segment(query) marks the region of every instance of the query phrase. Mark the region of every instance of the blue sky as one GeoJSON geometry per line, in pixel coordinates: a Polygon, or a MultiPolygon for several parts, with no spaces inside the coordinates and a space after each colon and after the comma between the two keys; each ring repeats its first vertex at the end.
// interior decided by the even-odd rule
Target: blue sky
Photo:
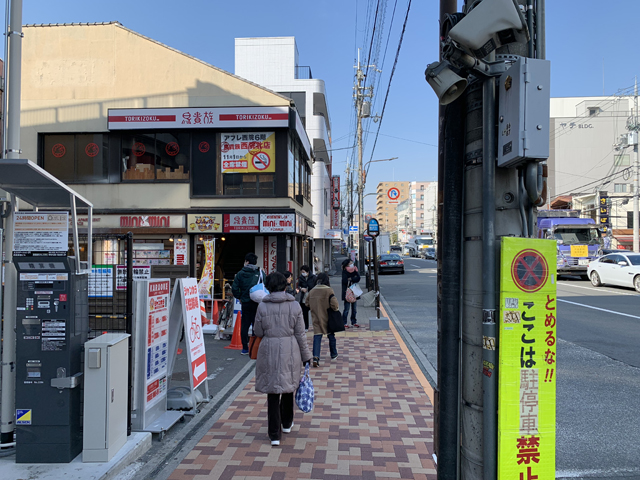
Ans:
{"type": "MultiPolygon", "coordinates": [[[[343,173],[352,150],[337,150],[352,146],[354,136],[352,88],[357,46],[368,46],[371,30],[366,28],[367,17],[372,18],[377,0],[237,0],[233,2],[190,0],[179,2],[164,0],[119,0],[99,1],[77,0],[24,0],[23,23],[119,22],[129,28],[230,72],[234,72],[234,38],[252,36],[296,36],[300,65],[310,65],[314,76],[326,81],[332,126],[334,173],[343,173]]],[[[437,176],[437,98],[423,78],[426,64],[437,60],[438,0],[413,0],[375,151],[371,156],[377,124],[365,124],[365,129],[371,131],[367,138],[364,160],[400,157],[397,161],[372,164],[367,181],[367,193],[375,191],[378,182],[392,180],[435,180],[437,176]]],[[[637,24],[640,13],[640,0],[547,0],[547,57],[552,63],[552,96],[614,95],[618,90],[631,86],[640,70],[637,24]]],[[[409,0],[387,0],[379,67],[388,37],[388,49],[375,98],[373,113],[381,113],[384,98],[409,0]],[[393,25],[390,19],[397,4],[393,25]]],[[[367,210],[375,208],[375,196],[369,196],[365,202],[367,210]]]]}

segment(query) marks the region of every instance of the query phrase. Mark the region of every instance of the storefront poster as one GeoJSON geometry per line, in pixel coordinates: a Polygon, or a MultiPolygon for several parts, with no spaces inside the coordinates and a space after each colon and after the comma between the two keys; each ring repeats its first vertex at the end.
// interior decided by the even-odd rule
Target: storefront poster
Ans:
{"type": "Polygon", "coordinates": [[[214,276],[215,242],[212,240],[208,240],[203,242],[205,249],[205,262],[200,280],[198,284],[198,293],[202,299],[210,299],[214,276]]]}
{"type": "Polygon", "coordinates": [[[221,164],[221,173],[270,173],[275,172],[275,136],[274,132],[236,132],[232,133],[222,133],[220,146],[221,164]]]}
{"type": "Polygon", "coordinates": [[[222,214],[189,214],[187,218],[187,233],[222,233],[222,226],[223,218],[222,214]]]}
{"type": "MultiPolygon", "coordinates": [[[[116,290],[120,291],[127,289],[127,265],[116,265],[116,290]]],[[[134,266],[132,269],[133,276],[133,280],[147,280],[151,278],[151,266],[134,266]]]]}
{"type": "Polygon", "coordinates": [[[260,233],[295,233],[295,214],[260,214],[260,233]]]}
{"type": "Polygon", "coordinates": [[[255,241],[255,252],[258,257],[258,266],[264,270],[268,274],[277,271],[277,236],[256,236],[255,241]]]}
{"type": "Polygon", "coordinates": [[[169,296],[170,284],[168,280],[154,280],[148,282],[148,294],[146,358],[146,374],[145,391],[146,399],[145,412],[156,404],[166,397],[167,385],[168,334],[169,296]]]}
{"type": "MultiPolygon", "coordinates": [[[[551,240],[526,239],[510,237],[503,237],[501,252],[501,269],[499,355],[498,478],[555,478],[556,424],[556,378],[557,374],[556,341],[556,242],[551,240]]],[[[485,362],[482,373],[488,377],[494,374],[495,366],[485,362]]],[[[484,337],[485,348],[496,348],[495,339],[484,337]]]]}
{"type": "Polygon", "coordinates": [[[181,239],[177,239],[174,243],[174,265],[187,265],[187,242],[181,239]]]}
{"type": "Polygon", "coordinates": [[[340,214],[339,215],[340,207],[340,176],[333,176],[331,184],[331,202],[332,206],[331,217],[331,228],[340,228],[339,222],[340,214]]]}
{"type": "Polygon", "coordinates": [[[259,214],[224,214],[224,233],[236,233],[259,232],[259,214]]]}
{"type": "Polygon", "coordinates": [[[179,283],[182,297],[182,315],[184,323],[186,348],[191,375],[191,385],[194,390],[207,379],[207,370],[204,339],[201,322],[201,313],[199,299],[198,287],[194,278],[186,278],[184,279],[179,279],[179,283]]]}
{"type": "Polygon", "coordinates": [[[16,256],[29,256],[33,254],[56,255],[66,255],[69,243],[69,225],[68,212],[14,212],[14,245],[13,249],[16,256]]]}
{"type": "MultiPolygon", "coordinates": [[[[113,298],[114,271],[114,265],[93,265],[90,273],[88,277],[88,298],[113,298]]],[[[126,280],[125,282],[125,288],[126,286],[126,280]]]]}

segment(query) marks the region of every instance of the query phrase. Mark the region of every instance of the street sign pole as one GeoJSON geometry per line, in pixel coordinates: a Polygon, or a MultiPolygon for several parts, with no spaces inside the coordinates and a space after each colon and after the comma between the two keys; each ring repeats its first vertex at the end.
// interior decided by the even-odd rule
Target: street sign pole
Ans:
{"type": "Polygon", "coordinates": [[[380,301],[379,292],[378,271],[377,248],[377,235],[373,237],[373,248],[374,254],[373,252],[374,270],[374,287],[376,294],[375,300],[376,312],[376,317],[380,319],[380,301]]]}

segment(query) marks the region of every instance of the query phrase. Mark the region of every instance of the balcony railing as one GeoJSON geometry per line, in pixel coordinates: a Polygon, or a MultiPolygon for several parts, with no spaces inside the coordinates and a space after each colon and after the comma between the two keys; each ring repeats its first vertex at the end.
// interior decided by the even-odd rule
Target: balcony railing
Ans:
{"type": "Polygon", "coordinates": [[[295,79],[313,79],[311,70],[310,66],[299,66],[295,67],[295,79]]]}

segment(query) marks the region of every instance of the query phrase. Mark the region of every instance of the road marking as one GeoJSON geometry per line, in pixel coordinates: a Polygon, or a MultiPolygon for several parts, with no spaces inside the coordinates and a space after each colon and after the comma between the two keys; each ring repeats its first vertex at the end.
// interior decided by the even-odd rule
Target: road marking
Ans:
{"type": "Polygon", "coordinates": [[[637,316],[629,314],[618,312],[611,310],[601,308],[588,305],[582,304],[561,299],[558,298],[557,301],[571,304],[588,308],[605,312],[619,315],[637,319],[640,319],[640,316],[637,316]]]}
{"type": "MultiPolygon", "coordinates": [[[[565,286],[569,286],[577,288],[581,288],[591,290],[602,292],[606,292],[615,293],[620,295],[637,296],[636,294],[622,292],[615,290],[608,290],[600,288],[588,287],[579,285],[575,285],[568,283],[562,282],[561,284],[559,281],[558,285],[565,286]]],[[[611,288],[609,287],[604,287],[607,288],[611,288]]]]}

